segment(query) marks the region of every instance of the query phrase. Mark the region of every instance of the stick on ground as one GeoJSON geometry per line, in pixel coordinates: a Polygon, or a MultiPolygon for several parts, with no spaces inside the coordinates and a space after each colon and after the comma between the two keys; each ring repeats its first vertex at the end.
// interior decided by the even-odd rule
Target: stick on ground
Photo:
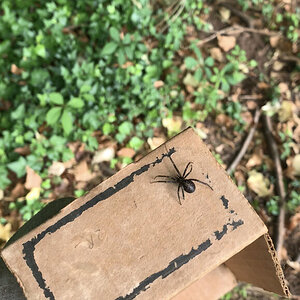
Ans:
{"type": "Polygon", "coordinates": [[[279,260],[282,258],[281,251],[283,246],[285,229],[285,204],[286,194],[283,181],[283,177],[281,164],[279,155],[276,143],[272,134],[272,125],[270,116],[264,114],[263,117],[265,134],[269,148],[270,148],[271,154],[273,160],[275,165],[276,179],[276,183],[277,191],[279,195],[280,199],[279,204],[279,214],[277,228],[277,234],[276,249],[278,254],[279,260]]]}
{"type": "Polygon", "coordinates": [[[253,137],[259,120],[261,112],[258,108],[255,113],[253,126],[252,127],[249,132],[247,137],[240,151],[234,160],[231,164],[227,169],[227,172],[230,173],[235,170],[235,169],[243,157],[246,152],[253,137]]]}

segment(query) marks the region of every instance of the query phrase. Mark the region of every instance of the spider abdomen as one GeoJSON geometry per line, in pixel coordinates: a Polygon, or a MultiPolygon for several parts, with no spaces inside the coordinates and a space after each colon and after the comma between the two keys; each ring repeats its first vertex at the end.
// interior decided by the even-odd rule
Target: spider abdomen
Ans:
{"type": "Polygon", "coordinates": [[[184,191],[186,191],[188,193],[193,193],[195,190],[195,185],[193,181],[189,180],[183,180],[182,185],[184,189],[184,191]]]}

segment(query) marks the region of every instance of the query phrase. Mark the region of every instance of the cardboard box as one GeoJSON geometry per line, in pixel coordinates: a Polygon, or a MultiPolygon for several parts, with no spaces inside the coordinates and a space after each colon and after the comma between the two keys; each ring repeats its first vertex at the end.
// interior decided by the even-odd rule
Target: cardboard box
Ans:
{"type": "MultiPolygon", "coordinates": [[[[189,128],[137,162],[128,166],[96,187],[86,195],[77,199],[68,205],[53,209],[51,213],[47,213],[47,207],[36,218],[35,225],[30,225],[3,250],[2,256],[6,264],[16,277],[28,299],[177,299],[216,299],[235,285],[238,280],[249,282],[270,291],[288,296],[289,292],[284,282],[283,274],[266,227],[224,170],[215,159],[193,129],[189,128]],[[154,178],[158,175],[176,176],[176,171],[171,161],[170,156],[182,174],[189,161],[193,162],[193,168],[187,179],[197,179],[202,182],[194,182],[196,190],[191,193],[184,192],[185,200],[176,183],[150,183],[163,178],[154,178]],[[48,220],[42,223],[43,215],[47,215],[48,220]]],[[[186,172],[190,172],[190,164],[186,172]]]]}

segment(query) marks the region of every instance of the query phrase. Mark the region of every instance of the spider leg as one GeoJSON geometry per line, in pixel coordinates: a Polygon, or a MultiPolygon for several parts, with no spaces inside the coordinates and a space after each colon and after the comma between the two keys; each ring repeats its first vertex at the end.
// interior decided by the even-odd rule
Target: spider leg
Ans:
{"type": "Polygon", "coordinates": [[[197,179],[189,179],[189,180],[198,182],[209,187],[212,191],[214,189],[208,184],[204,182],[197,179]]]}
{"type": "Polygon", "coordinates": [[[184,189],[181,185],[182,196],[183,200],[185,200],[184,191],[184,189]]]}
{"type": "Polygon", "coordinates": [[[180,188],[182,186],[178,185],[177,195],[178,197],[178,201],[181,206],[182,204],[180,198],[180,192],[179,194],[180,188]]]}
{"type": "Polygon", "coordinates": [[[192,168],[193,168],[192,162],[190,162],[186,165],[183,175],[184,179],[185,178],[192,172],[192,168]],[[190,170],[187,172],[189,166],[190,166],[190,170]]]}
{"type": "MultiPolygon", "coordinates": [[[[181,178],[182,176],[179,170],[175,164],[173,160],[169,154],[168,156],[172,163],[177,173],[181,178]]],[[[168,151],[166,145],[165,146],[165,147],[168,153],[168,151]]]]}
{"type": "Polygon", "coordinates": [[[159,178],[165,178],[174,180],[174,178],[170,176],[162,175],[158,175],[154,177],[154,179],[159,178]]]}
{"type": "Polygon", "coordinates": [[[169,181],[163,180],[159,180],[157,181],[153,181],[149,183],[177,183],[174,181],[167,180],[169,181]]]}

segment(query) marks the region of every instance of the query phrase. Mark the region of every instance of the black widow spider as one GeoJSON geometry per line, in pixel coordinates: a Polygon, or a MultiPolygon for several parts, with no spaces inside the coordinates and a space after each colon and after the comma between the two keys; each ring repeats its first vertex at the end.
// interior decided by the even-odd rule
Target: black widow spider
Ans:
{"type": "Polygon", "coordinates": [[[172,163],[177,173],[177,176],[173,176],[159,175],[155,176],[154,179],[159,178],[165,178],[169,180],[159,180],[151,182],[152,183],[174,183],[178,184],[178,188],[177,192],[178,200],[179,204],[182,205],[180,198],[180,190],[181,188],[182,195],[182,199],[185,200],[184,191],[188,193],[192,193],[195,192],[196,187],[195,186],[194,181],[202,184],[208,187],[212,190],[214,189],[208,184],[204,182],[197,179],[191,178],[193,179],[187,179],[187,177],[192,171],[192,162],[189,162],[186,166],[182,175],[176,165],[172,159],[170,155],[168,155],[168,156],[172,163]]]}

